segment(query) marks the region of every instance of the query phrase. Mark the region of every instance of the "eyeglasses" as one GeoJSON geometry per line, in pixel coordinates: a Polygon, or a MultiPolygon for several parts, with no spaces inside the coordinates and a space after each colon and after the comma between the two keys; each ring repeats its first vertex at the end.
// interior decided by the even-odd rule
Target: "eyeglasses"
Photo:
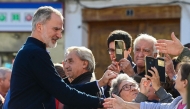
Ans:
{"type": "Polygon", "coordinates": [[[137,89],[138,87],[138,85],[137,84],[133,84],[129,85],[130,84],[125,84],[125,86],[124,84],[118,94],[119,96],[122,90],[128,91],[132,89],[130,88],[137,89]]]}
{"type": "MultiPolygon", "coordinates": [[[[111,54],[115,53],[115,49],[109,48],[107,50],[109,54],[111,54]]],[[[126,50],[125,48],[124,51],[126,50]]]]}

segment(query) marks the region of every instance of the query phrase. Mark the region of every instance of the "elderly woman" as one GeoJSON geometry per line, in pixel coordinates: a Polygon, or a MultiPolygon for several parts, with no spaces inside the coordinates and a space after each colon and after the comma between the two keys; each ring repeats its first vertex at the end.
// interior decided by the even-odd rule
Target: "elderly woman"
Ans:
{"type": "Polygon", "coordinates": [[[153,95],[149,95],[153,93],[152,92],[150,93],[151,88],[153,89],[155,89],[154,96],[158,97],[158,102],[163,103],[168,103],[172,101],[173,101],[172,95],[166,92],[164,88],[162,87],[161,86],[158,71],[157,72],[156,68],[151,69],[156,73],[151,72],[149,73],[152,73],[152,78],[149,78],[149,80],[145,79],[147,78],[142,78],[141,82],[140,83],[140,89],[138,86],[137,82],[126,74],[119,74],[112,82],[110,91],[110,95],[114,94],[121,97],[124,101],[130,102],[133,101],[138,103],[146,101],[153,102],[148,100],[149,97],[153,97],[153,95]],[[150,82],[152,83],[151,87],[150,86],[150,82]]]}
{"type": "Polygon", "coordinates": [[[124,100],[130,102],[134,100],[139,92],[138,87],[138,85],[135,80],[134,80],[126,74],[120,74],[116,77],[118,78],[113,79],[111,86],[110,93],[110,95],[114,94],[119,96],[124,100]]]}
{"type": "Polygon", "coordinates": [[[121,98],[115,95],[113,96],[116,98],[109,98],[105,100],[104,107],[114,109],[187,109],[187,96],[188,90],[187,90],[189,82],[188,84],[188,78],[190,71],[190,61],[188,61],[180,63],[179,67],[179,71],[178,71],[176,80],[174,81],[176,82],[175,87],[177,89],[181,96],[180,96],[176,98],[170,103],[155,103],[141,102],[140,104],[138,103],[127,102],[122,100],[121,98]]]}

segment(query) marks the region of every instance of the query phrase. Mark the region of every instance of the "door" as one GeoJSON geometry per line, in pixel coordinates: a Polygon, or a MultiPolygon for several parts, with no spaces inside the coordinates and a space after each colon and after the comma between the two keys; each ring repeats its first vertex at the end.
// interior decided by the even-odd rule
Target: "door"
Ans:
{"type": "MultiPolygon", "coordinates": [[[[107,38],[110,32],[117,29],[118,30],[123,30],[128,32],[132,36],[133,40],[137,37],[138,34],[142,33],[146,33],[150,35],[151,35],[157,39],[171,39],[170,34],[171,36],[171,32],[175,32],[175,34],[179,39],[180,37],[180,19],[178,18],[174,19],[166,19],[138,20],[129,20],[109,21],[96,21],[88,22],[89,30],[88,46],[92,51],[95,57],[96,64],[95,73],[97,79],[101,78],[104,72],[110,63],[111,63],[108,52],[107,51],[108,46],[107,45],[107,38]]],[[[133,57],[133,52],[131,54],[133,57]]]]}

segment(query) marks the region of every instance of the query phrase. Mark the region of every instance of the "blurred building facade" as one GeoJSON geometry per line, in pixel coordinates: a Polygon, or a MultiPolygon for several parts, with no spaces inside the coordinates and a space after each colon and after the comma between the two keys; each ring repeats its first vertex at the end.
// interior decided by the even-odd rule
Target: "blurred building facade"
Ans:
{"type": "Polygon", "coordinates": [[[142,33],[146,33],[152,35],[157,39],[161,39],[162,38],[167,39],[171,39],[170,34],[175,31],[176,36],[181,40],[182,44],[188,43],[190,40],[189,33],[190,35],[189,27],[190,29],[190,1],[188,0],[179,1],[179,0],[135,0],[65,0],[65,17],[66,21],[65,28],[65,48],[75,45],[78,46],[85,46],[92,50],[93,54],[95,55],[96,63],[96,68],[95,73],[98,79],[101,77],[104,71],[110,63],[109,54],[108,56],[107,49],[106,40],[110,32],[116,29],[124,30],[130,33],[134,40],[138,34],[142,33]]]}
{"type": "MultiPolygon", "coordinates": [[[[31,23],[33,14],[38,7],[48,5],[58,9],[60,12],[64,13],[64,3],[60,2],[61,3],[57,3],[49,0],[43,0],[39,2],[34,2],[38,0],[30,0],[23,2],[23,0],[16,0],[9,2],[6,1],[8,0],[0,0],[0,42],[1,40],[0,47],[0,66],[2,66],[10,68],[12,67],[12,62],[21,46],[25,43],[26,39],[30,36],[32,28],[31,23]]],[[[63,58],[64,50],[64,33],[62,39],[58,41],[57,47],[54,49],[48,49],[50,52],[51,57],[53,62],[58,63],[62,62],[63,58]]]]}

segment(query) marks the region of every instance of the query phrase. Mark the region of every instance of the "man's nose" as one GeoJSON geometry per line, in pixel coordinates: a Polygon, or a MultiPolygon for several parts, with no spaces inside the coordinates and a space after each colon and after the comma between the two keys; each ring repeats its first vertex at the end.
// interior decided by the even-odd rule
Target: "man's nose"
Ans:
{"type": "Polygon", "coordinates": [[[56,36],[60,39],[62,38],[62,32],[58,32],[56,36]]]}
{"type": "Polygon", "coordinates": [[[64,62],[64,67],[66,70],[69,66],[67,62],[64,62]]]}
{"type": "Polygon", "coordinates": [[[142,50],[137,54],[140,56],[144,56],[144,52],[142,50]]]}
{"type": "Polygon", "coordinates": [[[62,34],[58,35],[58,38],[61,39],[62,38],[62,34]]]}

